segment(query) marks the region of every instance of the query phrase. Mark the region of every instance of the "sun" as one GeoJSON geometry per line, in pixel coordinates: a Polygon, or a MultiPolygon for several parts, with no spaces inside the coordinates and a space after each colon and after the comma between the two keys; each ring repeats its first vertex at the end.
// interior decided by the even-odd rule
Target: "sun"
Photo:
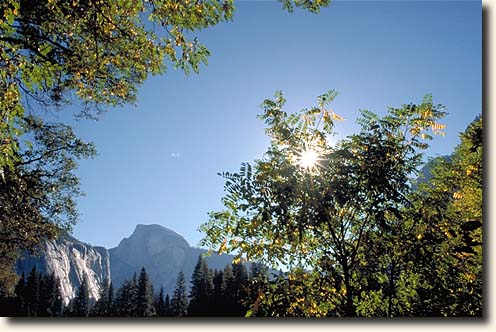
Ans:
{"type": "Polygon", "coordinates": [[[301,167],[309,170],[314,168],[317,166],[318,162],[320,159],[318,153],[314,150],[310,149],[306,149],[301,152],[298,158],[298,162],[301,167]]]}

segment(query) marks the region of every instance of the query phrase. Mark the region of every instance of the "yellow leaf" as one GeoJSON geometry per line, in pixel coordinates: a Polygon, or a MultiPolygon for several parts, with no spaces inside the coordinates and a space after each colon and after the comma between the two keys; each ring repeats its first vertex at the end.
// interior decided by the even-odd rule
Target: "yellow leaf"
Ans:
{"type": "Polygon", "coordinates": [[[345,119],[337,114],[333,112],[331,114],[333,119],[338,121],[343,122],[345,119]]]}
{"type": "Polygon", "coordinates": [[[222,254],[223,250],[224,252],[226,248],[226,245],[227,239],[224,239],[219,248],[218,253],[219,255],[222,254]]]}

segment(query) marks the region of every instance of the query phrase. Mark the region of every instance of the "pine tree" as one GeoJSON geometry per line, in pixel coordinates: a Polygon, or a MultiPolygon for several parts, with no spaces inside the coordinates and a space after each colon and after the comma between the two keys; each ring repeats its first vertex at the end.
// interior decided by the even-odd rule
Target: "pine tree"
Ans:
{"type": "Polygon", "coordinates": [[[240,316],[244,317],[248,309],[245,303],[249,293],[248,290],[248,275],[247,270],[244,264],[233,264],[233,276],[232,283],[230,289],[230,294],[234,302],[232,309],[231,313],[232,312],[234,316],[240,316]]]}
{"type": "Polygon", "coordinates": [[[164,306],[164,316],[167,317],[171,317],[172,315],[172,311],[170,299],[169,294],[166,294],[164,306]]]}
{"type": "Polygon", "coordinates": [[[236,305],[233,295],[235,292],[234,277],[232,267],[232,265],[226,265],[223,272],[223,276],[224,290],[222,294],[222,298],[223,298],[220,312],[221,316],[236,316],[233,309],[236,305]]]}
{"type": "Polygon", "coordinates": [[[183,317],[187,316],[188,312],[187,313],[188,307],[188,301],[186,291],[186,282],[184,274],[182,271],[180,271],[177,280],[176,286],[173,297],[171,303],[172,311],[172,315],[176,317],[183,317]]]}
{"type": "Polygon", "coordinates": [[[52,274],[46,275],[40,279],[40,296],[39,305],[38,316],[43,317],[49,317],[60,316],[61,312],[61,296],[59,282],[53,273],[52,274]]]}
{"type": "Polygon", "coordinates": [[[214,293],[213,276],[214,274],[212,270],[208,268],[208,266],[205,261],[205,263],[204,270],[206,290],[206,295],[205,300],[206,306],[204,311],[204,315],[209,317],[214,310],[215,303],[213,301],[213,291],[214,293]]]}
{"type": "Polygon", "coordinates": [[[55,300],[53,304],[52,311],[53,316],[55,317],[59,317],[63,316],[64,306],[62,295],[60,287],[60,282],[59,278],[55,278],[56,289],[55,294],[56,292],[55,300]]]}
{"type": "Polygon", "coordinates": [[[226,283],[224,277],[224,272],[215,270],[213,278],[213,285],[214,289],[213,290],[212,301],[214,305],[212,307],[213,311],[211,313],[212,316],[223,316],[225,304],[225,299],[226,283]]]}
{"type": "Polygon", "coordinates": [[[191,289],[189,297],[190,301],[188,312],[190,316],[207,316],[208,312],[211,308],[211,304],[209,300],[213,292],[212,276],[204,259],[201,254],[200,255],[192,275],[191,284],[191,289]]]}
{"type": "Polygon", "coordinates": [[[88,317],[90,310],[90,304],[88,284],[86,276],[84,276],[80,286],[79,287],[76,296],[72,302],[69,315],[77,317],[88,317]]]}
{"type": "Polygon", "coordinates": [[[159,294],[156,297],[154,302],[156,314],[159,317],[165,317],[166,315],[165,303],[163,286],[161,286],[159,294]]]}
{"type": "Polygon", "coordinates": [[[15,298],[13,311],[12,315],[15,316],[21,317],[23,316],[27,316],[26,301],[26,277],[24,272],[23,272],[17,284],[16,285],[14,292],[15,298]]]}
{"type": "Polygon", "coordinates": [[[151,283],[144,267],[141,270],[137,285],[136,304],[136,317],[150,317],[156,315],[155,309],[153,303],[153,291],[151,283]]]}
{"type": "Polygon", "coordinates": [[[129,317],[133,316],[134,310],[134,286],[132,281],[126,280],[117,291],[115,300],[113,303],[113,309],[112,311],[113,315],[120,317],[129,317]]]}
{"type": "Polygon", "coordinates": [[[107,317],[111,316],[111,312],[113,297],[113,290],[112,283],[107,280],[103,284],[100,293],[100,298],[95,304],[91,312],[91,316],[102,317],[107,317]]]}
{"type": "Polygon", "coordinates": [[[28,277],[26,285],[26,289],[25,298],[27,306],[27,317],[37,317],[39,303],[40,295],[40,276],[37,272],[34,266],[28,277]]]}

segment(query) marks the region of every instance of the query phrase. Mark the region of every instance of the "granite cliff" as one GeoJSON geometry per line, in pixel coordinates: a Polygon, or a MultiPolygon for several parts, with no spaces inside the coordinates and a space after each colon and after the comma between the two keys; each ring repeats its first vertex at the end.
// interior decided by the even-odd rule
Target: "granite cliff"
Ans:
{"type": "MultiPolygon", "coordinates": [[[[172,295],[178,274],[182,270],[185,274],[188,285],[199,255],[207,251],[202,249],[191,247],[187,241],[179,234],[161,225],[146,225],[138,224],[129,238],[122,239],[117,247],[108,250],[102,247],[92,246],[69,236],[62,237],[57,240],[48,241],[43,244],[36,256],[28,255],[17,262],[17,272],[28,274],[35,265],[38,272],[47,273],[54,273],[60,280],[60,286],[65,305],[74,297],[85,275],[88,281],[90,298],[96,301],[99,297],[100,291],[105,282],[111,280],[116,290],[124,280],[131,279],[134,273],[139,273],[144,266],[156,291],[163,287],[165,292],[172,295]]],[[[223,269],[226,265],[231,263],[233,256],[229,255],[213,255],[206,258],[209,267],[215,269],[223,269]]]]}
{"type": "Polygon", "coordinates": [[[52,273],[59,278],[61,293],[65,304],[67,305],[71,299],[75,297],[78,288],[81,284],[84,277],[86,277],[88,284],[90,298],[94,300],[98,299],[102,285],[110,279],[110,263],[108,250],[102,247],[97,247],[86,244],[70,236],[64,236],[56,240],[47,241],[41,246],[39,251],[36,256],[30,255],[17,262],[17,272],[28,274],[34,266],[40,272],[44,274],[52,273]]]}

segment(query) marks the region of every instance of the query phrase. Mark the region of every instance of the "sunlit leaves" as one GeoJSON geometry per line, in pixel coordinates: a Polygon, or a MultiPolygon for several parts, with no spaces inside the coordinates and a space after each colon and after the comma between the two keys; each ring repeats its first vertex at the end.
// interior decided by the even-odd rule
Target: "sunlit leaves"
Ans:
{"type": "MultiPolygon", "coordinates": [[[[109,106],[116,106],[135,102],[138,89],[149,75],[164,73],[169,67],[179,69],[188,75],[191,71],[198,73],[202,65],[207,64],[210,53],[206,46],[201,43],[195,34],[199,30],[232,20],[234,9],[234,0],[109,0],[7,0],[0,3],[0,147],[0,170],[6,166],[11,166],[17,147],[13,145],[14,131],[21,129],[16,123],[16,117],[24,115],[24,108],[35,102],[47,106],[63,106],[77,98],[82,102],[82,115],[94,118],[109,106]]],[[[294,6],[316,13],[323,7],[329,5],[330,0],[283,0],[284,7],[292,11],[294,6]]]]}
{"type": "Polygon", "coordinates": [[[187,74],[191,71],[199,72],[201,64],[206,64],[209,51],[193,34],[197,30],[209,27],[231,19],[234,8],[232,0],[204,0],[196,1],[150,0],[142,1],[120,0],[105,1],[97,0],[45,0],[41,1],[21,0],[8,0],[0,3],[0,147],[2,151],[0,158],[0,168],[11,166],[17,147],[12,145],[23,126],[18,123],[23,115],[26,106],[38,103],[44,106],[63,106],[77,98],[82,102],[82,115],[94,117],[109,106],[116,106],[135,101],[138,87],[143,83],[149,74],[161,74],[170,66],[179,68],[187,74]]]}
{"type": "Polygon", "coordinates": [[[79,180],[75,173],[77,166],[76,159],[92,157],[95,153],[93,145],[84,143],[75,136],[71,128],[65,125],[44,123],[39,119],[32,117],[24,118],[22,124],[31,137],[31,143],[16,142],[21,148],[15,151],[15,158],[12,163],[12,167],[4,168],[0,184],[0,243],[1,269],[4,273],[0,279],[0,288],[9,291],[12,284],[8,277],[12,275],[15,262],[24,249],[33,251],[42,240],[54,238],[59,232],[70,230],[77,220],[76,198],[82,194],[79,187],[79,180]]]}
{"type": "MultiPolygon", "coordinates": [[[[210,220],[200,228],[206,235],[202,243],[214,249],[237,254],[237,259],[258,260],[275,267],[284,266],[290,269],[287,280],[279,285],[289,292],[294,271],[312,271],[298,276],[309,281],[304,285],[295,286],[291,291],[296,294],[287,303],[285,315],[321,316],[326,315],[407,315],[413,312],[411,304],[417,296],[418,276],[414,274],[410,258],[406,258],[408,240],[420,241],[422,232],[409,212],[411,187],[410,180],[422,162],[422,150],[429,146],[420,140],[429,140],[427,133],[444,114],[442,105],[433,105],[431,96],[427,96],[421,105],[408,104],[398,108],[390,108],[388,114],[382,118],[371,112],[364,110],[360,119],[361,131],[342,140],[331,146],[326,138],[334,133],[334,122],[343,119],[327,106],[338,94],[333,90],[317,98],[317,105],[296,113],[287,113],[283,110],[285,101],[281,92],[277,92],[274,99],[267,99],[262,104],[263,114],[259,116],[267,126],[266,132],[270,139],[270,146],[262,159],[243,164],[238,173],[225,172],[221,174],[225,179],[224,211],[210,213],[210,220]],[[319,158],[318,172],[307,171],[319,158]],[[309,284],[317,288],[316,293],[309,297],[309,284]],[[309,151],[313,151],[311,160],[302,161],[309,151]]],[[[269,304],[271,297],[267,293],[263,303],[269,304]]],[[[273,294],[275,298],[281,299],[281,294],[273,294]]]]}
{"type": "Polygon", "coordinates": [[[417,268],[432,282],[423,292],[430,294],[430,300],[422,299],[422,307],[428,307],[438,315],[451,316],[455,315],[472,316],[481,314],[482,294],[482,155],[482,118],[478,117],[461,136],[461,142],[450,157],[433,159],[429,164],[431,179],[419,185],[420,190],[414,198],[422,207],[419,211],[419,225],[423,230],[419,239],[425,253],[430,259],[419,262],[417,268]]]}
{"type": "Polygon", "coordinates": [[[313,13],[317,13],[320,11],[321,7],[327,7],[331,2],[331,0],[277,0],[282,3],[284,9],[288,10],[289,12],[293,12],[296,6],[297,7],[301,7],[313,13]]]}

